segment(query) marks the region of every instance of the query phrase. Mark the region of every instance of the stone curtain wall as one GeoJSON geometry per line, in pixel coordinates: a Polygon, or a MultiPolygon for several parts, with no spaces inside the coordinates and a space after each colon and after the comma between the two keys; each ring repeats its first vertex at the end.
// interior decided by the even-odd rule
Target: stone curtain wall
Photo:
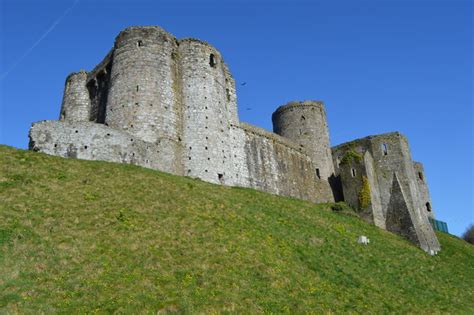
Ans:
{"type": "Polygon", "coordinates": [[[34,124],[30,131],[30,149],[57,156],[90,160],[97,160],[138,165],[144,167],[163,171],[175,174],[178,174],[180,167],[175,158],[176,153],[179,149],[179,144],[175,142],[165,139],[152,143],[144,141],[125,132],[110,128],[104,125],[91,122],[73,122],[51,121],[42,121],[34,124]]]}
{"type": "Polygon", "coordinates": [[[246,186],[261,190],[275,194],[289,196],[316,202],[330,202],[334,201],[332,192],[327,181],[320,179],[317,175],[316,170],[310,157],[303,152],[295,145],[291,143],[287,140],[260,128],[245,124],[241,124],[241,128],[244,130],[245,138],[245,167],[248,171],[248,182],[246,186]]]}

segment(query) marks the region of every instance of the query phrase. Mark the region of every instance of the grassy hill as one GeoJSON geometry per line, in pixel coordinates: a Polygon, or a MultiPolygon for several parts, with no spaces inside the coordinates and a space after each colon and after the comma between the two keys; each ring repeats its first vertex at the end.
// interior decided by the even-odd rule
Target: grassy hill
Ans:
{"type": "Polygon", "coordinates": [[[474,247],[453,236],[438,233],[443,249],[437,257],[431,257],[400,237],[367,224],[356,217],[331,211],[329,205],[317,205],[295,199],[279,197],[247,189],[225,187],[128,165],[66,159],[0,146],[0,313],[156,313],[303,313],[474,313],[474,247]],[[358,235],[367,235],[371,241],[369,246],[357,245],[358,235]]]}

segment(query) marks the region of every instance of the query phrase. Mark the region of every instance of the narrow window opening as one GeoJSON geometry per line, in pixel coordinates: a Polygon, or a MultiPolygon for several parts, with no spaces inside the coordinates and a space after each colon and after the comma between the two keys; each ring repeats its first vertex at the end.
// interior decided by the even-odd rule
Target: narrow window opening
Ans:
{"type": "Polygon", "coordinates": [[[356,175],[356,171],[353,167],[351,170],[352,177],[355,177],[356,175]]]}
{"type": "Polygon", "coordinates": [[[224,175],[219,173],[218,174],[218,178],[221,183],[225,182],[224,181],[224,175]]]}
{"type": "Polygon", "coordinates": [[[206,145],[205,150],[208,150],[208,147],[206,145]]]}
{"type": "Polygon", "coordinates": [[[424,205],[426,205],[426,209],[429,213],[430,212],[432,211],[431,206],[429,202],[428,202],[424,205]]]}
{"type": "Polygon", "coordinates": [[[142,40],[138,40],[137,43],[137,47],[142,47],[143,45],[143,41],[142,40]]]}
{"type": "Polygon", "coordinates": [[[321,179],[320,170],[319,168],[316,168],[316,176],[319,178],[317,179],[321,179]]]}
{"type": "Polygon", "coordinates": [[[209,62],[210,66],[214,68],[216,65],[216,59],[214,54],[210,54],[210,60],[209,62]]]}
{"type": "Polygon", "coordinates": [[[424,180],[423,175],[423,173],[422,172],[418,172],[418,175],[419,179],[423,181],[424,180]]]}
{"type": "Polygon", "coordinates": [[[136,86],[136,90],[138,93],[139,89],[139,85],[136,86]]]}
{"type": "Polygon", "coordinates": [[[388,155],[388,147],[386,143],[383,143],[382,146],[383,155],[386,155],[384,156],[388,155]]]}
{"type": "Polygon", "coordinates": [[[227,101],[230,101],[231,99],[230,92],[228,88],[226,88],[226,93],[227,101]]]}
{"type": "Polygon", "coordinates": [[[189,160],[191,160],[191,157],[188,157],[189,160]]]}
{"type": "Polygon", "coordinates": [[[304,121],[305,120],[305,116],[301,116],[301,121],[304,121]]]}

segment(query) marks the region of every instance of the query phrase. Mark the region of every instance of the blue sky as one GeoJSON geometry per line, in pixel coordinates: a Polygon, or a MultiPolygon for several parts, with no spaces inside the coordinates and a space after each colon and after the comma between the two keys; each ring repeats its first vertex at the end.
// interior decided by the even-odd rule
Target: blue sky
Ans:
{"type": "Polygon", "coordinates": [[[61,0],[0,0],[1,35],[0,102],[0,143],[26,149],[28,141],[27,133],[32,122],[58,118],[65,79],[68,73],[82,69],[90,70],[107,54],[120,30],[131,25],[160,25],[179,38],[194,37],[207,41],[221,51],[237,82],[240,120],[271,130],[271,113],[279,106],[291,100],[317,99],[325,101],[332,145],[373,134],[398,130],[409,138],[414,160],[423,161],[437,218],[447,222],[452,233],[460,235],[470,223],[474,223],[473,193],[473,53],[472,49],[473,27],[472,22],[473,2],[469,0],[397,0],[253,1],[61,0]]]}

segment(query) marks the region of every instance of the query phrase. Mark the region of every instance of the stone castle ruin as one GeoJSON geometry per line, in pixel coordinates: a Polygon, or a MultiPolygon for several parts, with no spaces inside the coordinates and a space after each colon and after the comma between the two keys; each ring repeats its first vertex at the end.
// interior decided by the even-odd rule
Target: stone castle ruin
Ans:
{"type": "Polygon", "coordinates": [[[178,175],[195,177],[211,183],[254,188],[266,192],[318,202],[345,201],[360,213],[363,219],[380,227],[402,235],[432,255],[441,249],[428,219],[434,216],[422,164],[412,161],[407,139],[397,132],[368,137],[339,145],[331,149],[324,105],[318,101],[291,102],[278,108],[272,115],[274,133],[239,121],[234,80],[220,53],[207,43],[194,39],[179,39],[158,27],[129,27],[119,34],[110,53],[90,72],[82,71],[70,74],[67,78],[59,120],[34,123],[30,131],[30,149],[58,156],[133,164],[178,175]]]}

